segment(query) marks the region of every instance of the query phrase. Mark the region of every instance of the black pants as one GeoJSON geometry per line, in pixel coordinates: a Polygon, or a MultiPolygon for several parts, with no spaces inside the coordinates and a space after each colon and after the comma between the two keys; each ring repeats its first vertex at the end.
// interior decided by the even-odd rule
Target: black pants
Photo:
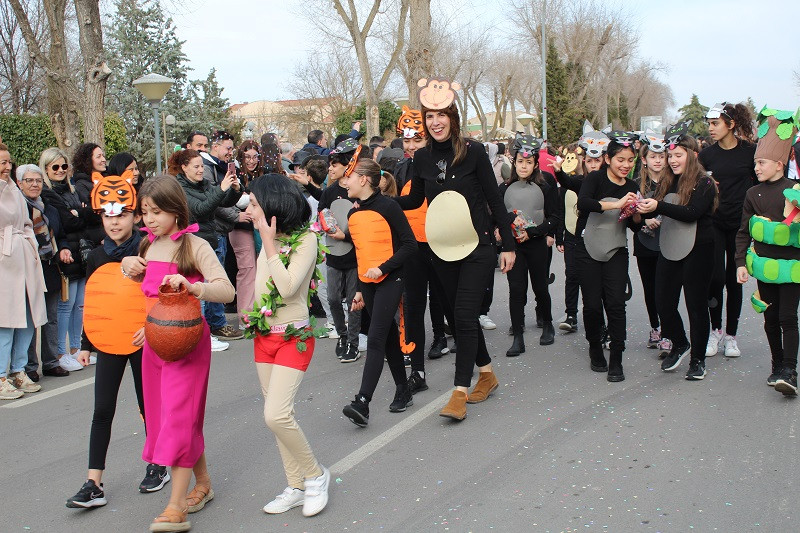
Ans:
{"type": "Polygon", "coordinates": [[[444,292],[445,307],[449,306],[454,315],[454,329],[458,345],[456,356],[454,386],[469,387],[475,365],[481,367],[490,364],[491,360],[487,350],[483,333],[478,321],[487,286],[493,284],[493,274],[496,261],[496,255],[493,245],[478,245],[475,250],[462,260],[451,262],[445,261],[433,254],[433,265],[444,292]]]}
{"type": "MultiPolygon", "coordinates": [[[[488,315],[490,311],[491,305],[493,301],[494,287],[493,279],[485,288],[484,296],[481,305],[480,311],[480,315],[488,315]]],[[[493,249],[495,256],[495,265],[499,264],[498,263],[498,248],[493,249]]]]}
{"type": "Polygon", "coordinates": [[[628,248],[619,249],[607,262],[595,261],[587,252],[582,240],[576,247],[576,261],[578,265],[581,292],[583,296],[583,317],[587,340],[591,344],[600,343],[602,339],[603,319],[603,310],[605,309],[611,350],[621,352],[625,350],[626,328],[626,291],[628,283],[628,248]]]}
{"type": "Polygon", "coordinates": [[[709,332],[710,321],[707,310],[707,294],[711,283],[714,249],[710,243],[698,243],[686,257],[679,261],[670,261],[659,255],[656,271],[656,299],[658,314],[662,323],[662,336],[671,340],[675,347],[685,346],[688,342],[683,323],[678,308],[682,287],[689,321],[692,360],[704,361],[709,332]]]}
{"type": "Polygon", "coordinates": [[[643,289],[644,298],[651,328],[656,330],[660,325],[658,312],[656,305],[655,289],[656,281],[656,269],[658,261],[658,256],[653,256],[648,255],[644,256],[637,256],[637,265],[643,289]]]}
{"type": "Polygon", "coordinates": [[[428,244],[424,242],[418,242],[418,252],[413,254],[406,263],[404,269],[406,274],[404,300],[404,316],[406,328],[406,341],[415,343],[415,348],[410,355],[412,370],[421,371],[425,370],[424,360],[426,336],[424,316],[428,300],[430,300],[430,314],[434,339],[444,337],[444,313],[440,302],[442,289],[437,278],[434,273],[431,257],[432,253],[428,244]]]}
{"type": "Polygon", "coordinates": [[[798,305],[800,301],[800,284],[774,284],[758,281],[758,289],[762,300],[770,304],[764,314],[764,328],[770,348],[773,362],[777,363],[777,367],[785,366],[795,370],[797,366],[798,340],[798,305]]]}
{"type": "Polygon", "coordinates": [[[530,276],[531,285],[536,298],[538,315],[545,322],[552,322],[551,301],[549,290],[549,255],[545,237],[538,237],[522,243],[518,243],[516,249],[516,259],[513,267],[507,274],[509,289],[509,300],[510,314],[513,333],[521,335],[524,324],[524,309],[527,302],[528,276],[530,276]]]}
{"type": "Polygon", "coordinates": [[[582,239],[565,232],[563,245],[564,249],[565,277],[565,306],[567,315],[577,317],[578,307],[578,298],[580,286],[580,282],[576,260],[576,247],[581,243],[582,239]]]}
{"type": "Polygon", "coordinates": [[[111,355],[102,352],[98,352],[95,368],[95,398],[89,445],[89,469],[105,470],[105,461],[110,440],[112,423],[115,413],[119,390],[126,366],[130,363],[140,414],[144,420],[144,405],[142,389],[142,350],[140,349],[129,356],[111,355]]]}
{"type": "Polygon", "coordinates": [[[405,370],[395,315],[398,310],[403,291],[403,283],[401,274],[396,271],[391,273],[382,281],[378,283],[366,283],[359,281],[360,289],[364,299],[366,309],[370,316],[370,325],[367,346],[367,355],[359,394],[371,400],[381,375],[385,357],[391,371],[395,384],[399,386],[406,383],[405,370]]]}
{"type": "Polygon", "coordinates": [[[718,329],[722,328],[723,287],[727,292],[726,310],[726,322],[725,333],[734,337],[737,333],[743,298],[742,286],[737,282],[735,259],[736,246],[735,239],[738,228],[723,230],[714,225],[714,242],[713,275],[709,292],[709,301],[713,306],[709,308],[711,327],[718,329]]]}

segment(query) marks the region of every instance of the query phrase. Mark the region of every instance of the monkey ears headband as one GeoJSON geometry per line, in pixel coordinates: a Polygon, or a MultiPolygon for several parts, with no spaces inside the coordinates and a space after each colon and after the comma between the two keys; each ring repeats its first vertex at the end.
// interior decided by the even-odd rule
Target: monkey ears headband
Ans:
{"type": "Polygon", "coordinates": [[[91,194],[91,206],[94,211],[109,216],[119,216],[125,211],[135,211],[137,200],[136,191],[133,185],[133,174],[132,170],[127,170],[120,176],[103,176],[95,171],[92,175],[94,185],[91,194]]]}
{"type": "Polygon", "coordinates": [[[434,110],[442,110],[448,108],[455,100],[457,95],[456,92],[462,88],[460,84],[441,77],[428,79],[424,78],[419,80],[417,84],[419,88],[418,93],[418,98],[422,106],[427,109],[434,110]]]}

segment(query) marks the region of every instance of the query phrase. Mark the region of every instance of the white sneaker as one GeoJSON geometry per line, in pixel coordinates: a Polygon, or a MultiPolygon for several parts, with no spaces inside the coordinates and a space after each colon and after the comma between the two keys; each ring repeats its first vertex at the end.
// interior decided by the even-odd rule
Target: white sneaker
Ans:
{"type": "Polygon", "coordinates": [[[95,355],[91,355],[90,353],[89,361],[89,365],[96,365],[97,361],[97,356],[95,355]]]}
{"type": "Polygon", "coordinates": [[[486,315],[479,315],[479,322],[482,329],[487,330],[491,330],[496,329],[496,324],[486,315]]]}
{"type": "Polygon", "coordinates": [[[305,497],[304,491],[296,488],[286,487],[284,491],[263,507],[264,512],[270,514],[279,514],[287,511],[295,507],[303,505],[305,497]]]}
{"type": "Polygon", "coordinates": [[[303,515],[307,517],[313,516],[321,512],[327,504],[328,500],[328,489],[330,478],[330,472],[326,467],[322,466],[323,474],[315,478],[305,480],[305,495],[303,506],[303,515]]]}
{"type": "Polygon", "coordinates": [[[363,334],[359,334],[358,351],[361,352],[365,352],[367,349],[368,338],[367,335],[363,334]]]}
{"type": "Polygon", "coordinates": [[[723,342],[724,348],[724,355],[731,358],[740,357],[742,353],[738,347],[737,342],[735,336],[725,335],[723,342]]]}
{"type": "Polygon", "coordinates": [[[68,371],[79,371],[83,369],[83,365],[76,360],[73,356],[69,354],[65,354],[60,357],[59,362],[59,366],[68,371]]]}
{"type": "Polygon", "coordinates": [[[219,352],[227,350],[229,346],[229,343],[220,341],[215,337],[211,335],[211,352],[219,352]]]}
{"type": "Polygon", "coordinates": [[[711,357],[717,354],[721,342],[724,336],[724,334],[721,329],[717,330],[712,329],[709,335],[706,351],[706,357],[711,357]]]}
{"type": "Polygon", "coordinates": [[[336,330],[335,325],[330,322],[325,323],[325,327],[328,331],[327,336],[327,338],[333,339],[337,339],[340,337],[339,336],[336,330]]]}
{"type": "Polygon", "coordinates": [[[0,400],[10,400],[17,399],[23,396],[23,392],[19,390],[12,384],[10,380],[5,377],[0,377],[0,400]]]}

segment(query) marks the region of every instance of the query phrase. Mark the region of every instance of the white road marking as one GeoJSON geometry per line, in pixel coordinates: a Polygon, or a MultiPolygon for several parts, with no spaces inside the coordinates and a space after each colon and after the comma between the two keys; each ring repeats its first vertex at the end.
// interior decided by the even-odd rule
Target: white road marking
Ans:
{"type": "Polygon", "coordinates": [[[26,394],[22,399],[10,401],[11,402],[0,405],[0,408],[12,409],[26,406],[68,392],[93,384],[95,382],[95,378],[93,375],[92,377],[52,390],[30,394],[26,394]]]}

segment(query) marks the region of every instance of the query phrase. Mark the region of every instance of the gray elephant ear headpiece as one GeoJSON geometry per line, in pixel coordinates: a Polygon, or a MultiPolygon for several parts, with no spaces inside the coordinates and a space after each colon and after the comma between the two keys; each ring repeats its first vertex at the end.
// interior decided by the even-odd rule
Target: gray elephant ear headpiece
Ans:
{"type": "Polygon", "coordinates": [[[515,158],[518,153],[524,158],[528,158],[532,157],[538,153],[542,145],[541,140],[535,138],[531,135],[518,135],[515,139],[511,149],[511,151],[515,158]]]}
{"type": "Polygon", "coordinates": [[[632,132],[623,131],[619,130],[615,130],[608,133],[607,135],[611,142],[627,147],[634,148],[634,142],[639,138],[636,134],[632,132]]]}
{"type": "Polygon", "coordinates": [[[682,140],[690,136],[689,129],[692,122],[691,120],[687,120],[668,127],[665,136],[666,143],[670,149],[674,149],[682,140]]]}
{"type": "Polygon", "coordinates": [[[650,129],[648,129],[641,134],[640,140],[648,145],[649,151],[656,153],[663,153],[666,148],[666,143],[663,136],[650,129]]]}

